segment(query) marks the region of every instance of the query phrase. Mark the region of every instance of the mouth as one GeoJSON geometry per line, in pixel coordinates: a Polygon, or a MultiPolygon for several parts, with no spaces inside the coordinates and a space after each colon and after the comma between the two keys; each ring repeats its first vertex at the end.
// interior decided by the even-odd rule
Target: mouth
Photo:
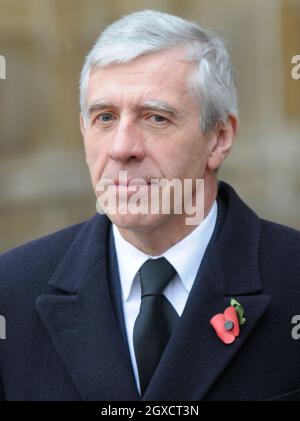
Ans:
{"type": "Polygon", "coordinates": [[[126,181],[117,179],[114,179],[113,182],[115,186],[121,186],[129,188],[130,187],[142,187],[147,185],[151,185],[151,180],[145,180],[142,178],[131,178],[126,181]],[[144,181],[141,181],[142,180],[144,181]]]}
{"type": "Polygon", "coordinates": [[[96,191],[102,192],[107,189],[114,190],[119,193],[124,192],[131,192],[146,191],[153,186],[159,183],[160,179],[158,178],[150,178],[146,176],[144,177],[140,176],[132,177],[119,177],[112,178],[114,177],[102,177],[99,181],[96,186],[96,191]]]}
{"type": "Polygon", "coordinates": [[[132,193],[142,191],[148,189],[151,185],[151,183],[126,183],[128,184],[120,183],[115,183],[114,190],[115,188],[117,192],[125,192],[132,193]]]}

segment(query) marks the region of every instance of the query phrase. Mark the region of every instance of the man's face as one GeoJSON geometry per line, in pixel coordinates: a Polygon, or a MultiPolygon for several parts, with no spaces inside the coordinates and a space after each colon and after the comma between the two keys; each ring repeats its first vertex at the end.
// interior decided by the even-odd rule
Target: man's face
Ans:
{"type": "MultiPolygon", "coordinates": [[[[81,122],[87,161],[93,186],[97,196],[96,186],[100,179],[107,178],[117,181],[120,171],[127,171],[128,180],[138,178],[148,181],[152,179],[189,179],[204,178],[208,171],[207,162],[211,147],[209,138],[200,132],[200,111],[198,102],[189,92],[187,83],[189,74],[193,69],[193,64],[183,61],[183,52],[175,49],[152,54],[147,57],[140,57],[128,64],[114,64],[95,70],[90,77],[86,102],[88,115],[85,125],[81,122]]],[[[148,230],[176,216],[163,214],[144,214],[107,215],[118,227],[134,230],[148,230]]]]}

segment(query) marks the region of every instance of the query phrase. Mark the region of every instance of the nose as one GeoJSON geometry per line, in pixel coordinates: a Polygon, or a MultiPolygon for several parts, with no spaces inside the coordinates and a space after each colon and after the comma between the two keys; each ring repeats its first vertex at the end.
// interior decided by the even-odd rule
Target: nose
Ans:
{"type": "Polygon", "coordinates": [[[142,161],[145,156],[145,148],[143,136],[142,132],[132,123],[126,122],[128,123],[120,123],[115,133],[109,148],[109,153],[112,159],[116,161],[122,161],[122,162],[135,160],[138,161],[142,161]]]}

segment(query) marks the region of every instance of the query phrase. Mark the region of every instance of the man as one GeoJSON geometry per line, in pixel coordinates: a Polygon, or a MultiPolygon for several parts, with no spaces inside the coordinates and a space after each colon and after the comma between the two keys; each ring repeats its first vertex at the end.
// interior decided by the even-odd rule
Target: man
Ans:
{"type": "MultiPolygon", "coordinates": [[[[127,16],[112,24],[102,33],[86,60],[81,77],[81,126],[87,162],[100,209],[91,219],[15,249],[1,256],[0,312],[6,319],[6,339],[0,341],[1,397],[7,400],[243,400],[298,399],[300,395],[300,343],[293,332],[292,318],[300,312],[300,295],[299,232],[261,219],[243,202],[228,184],[217,181],[217,170],[230,151],[237,128],[237,99],[232,63],[223,42],[213,33],[177,17],[153,11],[141,11],[127,16]],[[188,211],[176,212],[174,203],[168,212],[137,212],[123,209],[139,193],[139,202],[152,197],[153,182],[176,180],[203,180],[204,188],[202,197],[194,185],[185,198],[197,209],[202,206],[202,218],[195,224],[187,224],[188,211]],[[114,196],[104,215],[101,211],[114,196]]],[[[160,201],[167,191],[162,188],[155,201],[160,201]]]]}

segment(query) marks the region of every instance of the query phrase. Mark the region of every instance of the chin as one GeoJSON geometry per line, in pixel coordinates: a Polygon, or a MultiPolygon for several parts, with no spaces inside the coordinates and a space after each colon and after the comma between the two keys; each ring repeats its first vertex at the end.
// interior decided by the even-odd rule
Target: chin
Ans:
{"type": "Polygon", "coordinates": [[[111,221],[114,224],[120,228],[135,231],[145,231],[156,228],[158,226],[165,220],[167,215],[154,215],[140,214],[136,215],[128,214],[123,215],[121,214],[107,214],[107,216],[111,221]]]}

